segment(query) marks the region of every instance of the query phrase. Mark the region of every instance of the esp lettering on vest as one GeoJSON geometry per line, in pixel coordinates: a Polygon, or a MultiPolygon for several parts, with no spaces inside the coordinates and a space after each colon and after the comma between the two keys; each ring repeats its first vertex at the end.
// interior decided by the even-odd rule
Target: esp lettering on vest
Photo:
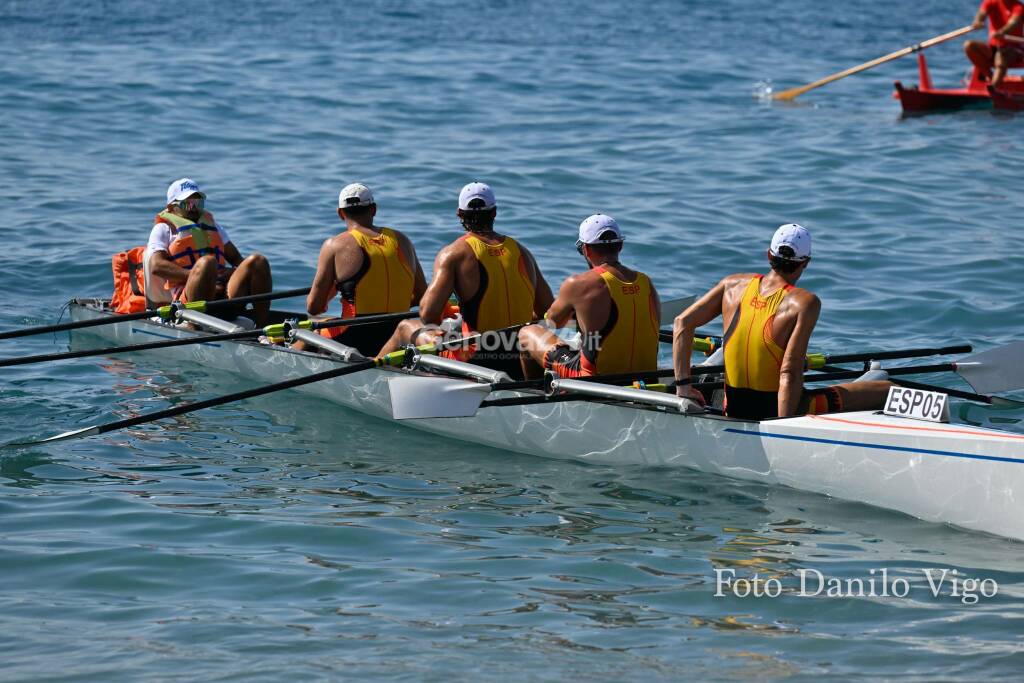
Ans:
{"type": "Polygon", "coordinates": [[[639,285],[635,284],[622,285],[621,290],[624,295],[635,295],[639,293],[641,289],[639,285]]]}
{"type": "Polygon", "coordinates": [[[507,253],[505,247],[496,247],[488,246],[487,249],[488,254],[493,257],[502,257],[507,253]]]}

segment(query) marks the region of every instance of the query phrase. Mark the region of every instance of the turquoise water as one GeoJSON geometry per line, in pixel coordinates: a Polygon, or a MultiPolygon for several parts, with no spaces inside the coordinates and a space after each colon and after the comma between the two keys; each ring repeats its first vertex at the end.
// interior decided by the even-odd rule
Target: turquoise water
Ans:
{"type": "MultiPolygon", "coordinates": [[[[974,2],[740,3],[495,2],[478,5],[413,1],[349,5],[318,3],[199,4],[0,2],[0,161],[2,329],[54,320],[67,298],[110,294],[110,253],[144,242],[169,181],[187,174],[204,185],[212,209],[244,253],[259,251],[271,258],[277,288],[308,286],[320,242],[338,228],[334,211],[338,188],[359,179],[376,191],[380,222],[406,230],[428,267],[438,248],[460,234],[454,215],[456,192],[469,179],[487,180],[498,192],[500,225],[529,245],[553,284],[582,265],[573,248],[577,222],[597,210],[615,215],[628,235],[627,255],[669,297],[699,292],[730,272],[764,269],[763,252],[776,225],[797,220],[813,230],[816,256],[802,283],[822,296],[824,307],[813,346],[827,352],[967,342],[980,349],[1021,339],[1019,296],[1024,278],[1017,181],[1024,171],[1020,118],[979,111],[902,120],[890,82],[917,80],[913,60],[897,61],[807,94],[788,106],[753,97],[768,82],[777,89],[798,85],[969,23],[974,2]]],[[[830,498],[680,470],[590,466],[484,449],[432,437],[293,395],[279,394],[143,428],[40,449],[0,452],[0,618],[4,680],[193,679],[607,680],[896,678],[915,680],[1014,678],[1024,665],[1024,576],[1020,544],[830,498]],[[801,567],[839,578],[864,578],[880,567],[913,583],[907,598],[714,598],[716,568],[792,581],[801,567]],[[922,571],[944,569],[999,582],[998,596],[972,604],[928,593],[922,571]]],[[[47,434],[238,389],[238,381],[218,370],[119,358],[4,369],[0,393],[0,440],[47,434]]],[[[954,85],[966,70],[955,44],[929,51],[935,83],[954,85]]],[[[966,418],[1024,433],[1023,413],[970,407],[966,418]]],[[[3,342],[6,356],[65,349],[66,335],[3,342]]]]}

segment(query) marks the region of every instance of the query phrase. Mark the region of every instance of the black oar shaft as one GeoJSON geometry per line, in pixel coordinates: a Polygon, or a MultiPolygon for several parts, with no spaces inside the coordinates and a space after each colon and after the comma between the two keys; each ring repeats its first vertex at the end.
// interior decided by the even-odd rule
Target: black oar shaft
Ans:
{"type": "Polygon", "coordinates": [[[315,321],[310,325],[309,329],[313,330],[317,330],[335,327],[359,325],[365,325],[398,321],[404,319],[417,317],[419,314],[418,310],[409,310],[400,312],[359,316],[355,318],[334,318],[325,320],[315,321]]]}
{"type": "Polygon", "coordinates": [[[992,404],[995,401],[993,397],[976,393],[932,385],[901,379],[895,379],[893,383],[907,388],[944,393],[952,397],[992,404]]]}
{"type": "MultiPolygon", "coordinates": [[[[90,319],[59,324],[40,326],[0,332],[0,340],[53,332],[72,330],[143,319],[159,315],[159,309],[150,309],[145,311],[125,314],[117,314],[90,319]]],[[[235,298],[205,302],[207,309],[214,309],[226,307],[299,296],[306,294],[310,291],[309,287],[258,294],[235,298]]]]}
{"type": "Polygon", "coordinates": [[[200,401],[187,403],[171,408],[100,425],[96,433],[105,433],[157,420],[176,416],[249,398],[255,397],[312,383],[340,377],[372,368],[382,364],[378,361],[371,360],[355,364],[251,389],[200,401]]]}
{"type": "MultiPolygon", "coordinates": [[[[198,344],[249,339],[268,333],[266,328],[214,335],[192,336],[183,338],[76,351],[0,359],[0,368],[5,367],[94,356],[118,354],[198,344]]],[[[334,322],[354,327],[398,320],[409,317],[414,317],[418,313],[410,311],[398,313],[361,317],[334,322]]],[[[329,327],[335,325],[322,325],[312,324],[311,328],[329,327]]],[[[126,322],[125,318],[119,318],[116,322],[126,322]]]]}
{"type": "Polygon", "coordinates": [[[840,354],[826,355],[826,363],[848,363],[866,361],[899,359],[937,355],[948,355],[969,353],[974,349],[968,344],[957,345],[942,347],[899,350],[850,354],[840,354]]]}
{"type": "Polygon", "coordinates": [[[0,359],[0,367],[16,366],[42,362],[55,361],[102,355],[109,355],[150,350],[205,343],[238,340],[257,337],[265,332],[261,329],[214,335],[193,336],[182,338],[95,349],[89,349],[59,353],[0,359]]]}

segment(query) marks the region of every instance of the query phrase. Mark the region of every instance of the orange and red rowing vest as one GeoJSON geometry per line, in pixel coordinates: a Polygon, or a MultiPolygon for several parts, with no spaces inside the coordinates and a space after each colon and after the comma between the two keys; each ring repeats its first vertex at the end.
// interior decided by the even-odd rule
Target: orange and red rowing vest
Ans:
{"type": "Polygon", "coordinates": [[[611,305],[608,321],[600,331],[581,330],[582,336],[580,366],[583,376],[610,373],[656,371],[659,342],[659,312],[654,308],[651,281],[646,274],[638,272],[635,280],[628,282],[622,281],[603,265],[593,269],[602,279],[611,299],[611,305]]]}

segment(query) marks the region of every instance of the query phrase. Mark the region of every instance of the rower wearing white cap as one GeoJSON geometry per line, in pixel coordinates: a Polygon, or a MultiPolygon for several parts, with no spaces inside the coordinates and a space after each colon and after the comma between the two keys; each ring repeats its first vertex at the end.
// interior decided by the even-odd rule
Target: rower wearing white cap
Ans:
{"type": "Polygon", "coordinates": [[[532,325],[520,330],[520,344],[536,364],[555,371],[562,377],[592,376],[596,374],[652,371],[656,369],[659,342],[660,306],[658,295],[648,276],[622,264],[619,260],[624,238],[617,222],[609,216],[596,213],[581,223],[576,248],[592,268],[588,271],[571,276],[562,284],[557,298],[544,317],[556,327],[563,327],[574,314],[581,337],[581,347],[574,350],[551,331],[550,326],[532,325]]]}
{"type": "MultiPolygon", "coordinates": [[[[326,311],[331,298],[337,293],[341,301],[341,318],[406,311],[418,302],[426,287],[424,274],[412,243],[407,236],[396,229],[374,225],[377,205],[369,188],[361,183],[351,183],[339,192],[337,215],[345,224],[346,230],[326,240],[320,251],[317,269],[307,300],[307,310],[310,315],[319,315],[326,311]]],[[[320,330],[320,334],[355,348],[368,357],[374,356],[394,332],[395,322],[351,327],[342,326],[320,330]]],[[[294,348],[306,348],[302,342],[295,342],[294,348]]]]}
{"type": "MultiPolygon", "coordinates": [[[[435,260],[433,278],[420,303],[420,319],[402,321],[392,339],[380,353],[388,353],[407,343],[427,344],[440,337],[440,324],[453,294],[458,298],[464,335],[494,331],[538,319],[552,301],[551,291],[530,251],[515,239],[494,230],[497,207],[493,190],[486,183],[472,182],[462,187],[456,212],[466,233],[440,251],[435,260]]],[[[496,349],[474,346],[442,352],[444,356],[505,371],[514,377],[522,373],[520,357],[515,341],[515,331],[505,335],[492,335],[489,341],[496,349]]]]}
{"type": "Polygon", "coordinates": [[[780,226],[773,236],[767,254],[771,270],[767,276],[750,273],[733,274],[725,278],[675,319],[673,349],[677,394],[704,403],[702,394],[689,384],[692,343],[696,329],[721,315],[723,319],[726,411],[729,416],[751,419],[881,408],[891,383],[880,380],[861,381],[808,390],[804,388],[805,362],[809,341],[822,305],[817,295],[795,286],[811,259],[811,236],[806,228],[793,223],[780,226]]]}
{"type": "MultiPolygon", "coordinates": [[[[225,231],[205,208],[206,196],[192,179],[182,177],[168,187],[165,209],[157,214],[144,257],[146,277],[146,297],[152,303],[200,301],[239,297],[269,292],[273,288],[269,262],[261,254],[252,254],[244,259],[225,231]]],[[[255,323],[259,326],[266,324],[270,303],[254,304],[255,323]]]]}

